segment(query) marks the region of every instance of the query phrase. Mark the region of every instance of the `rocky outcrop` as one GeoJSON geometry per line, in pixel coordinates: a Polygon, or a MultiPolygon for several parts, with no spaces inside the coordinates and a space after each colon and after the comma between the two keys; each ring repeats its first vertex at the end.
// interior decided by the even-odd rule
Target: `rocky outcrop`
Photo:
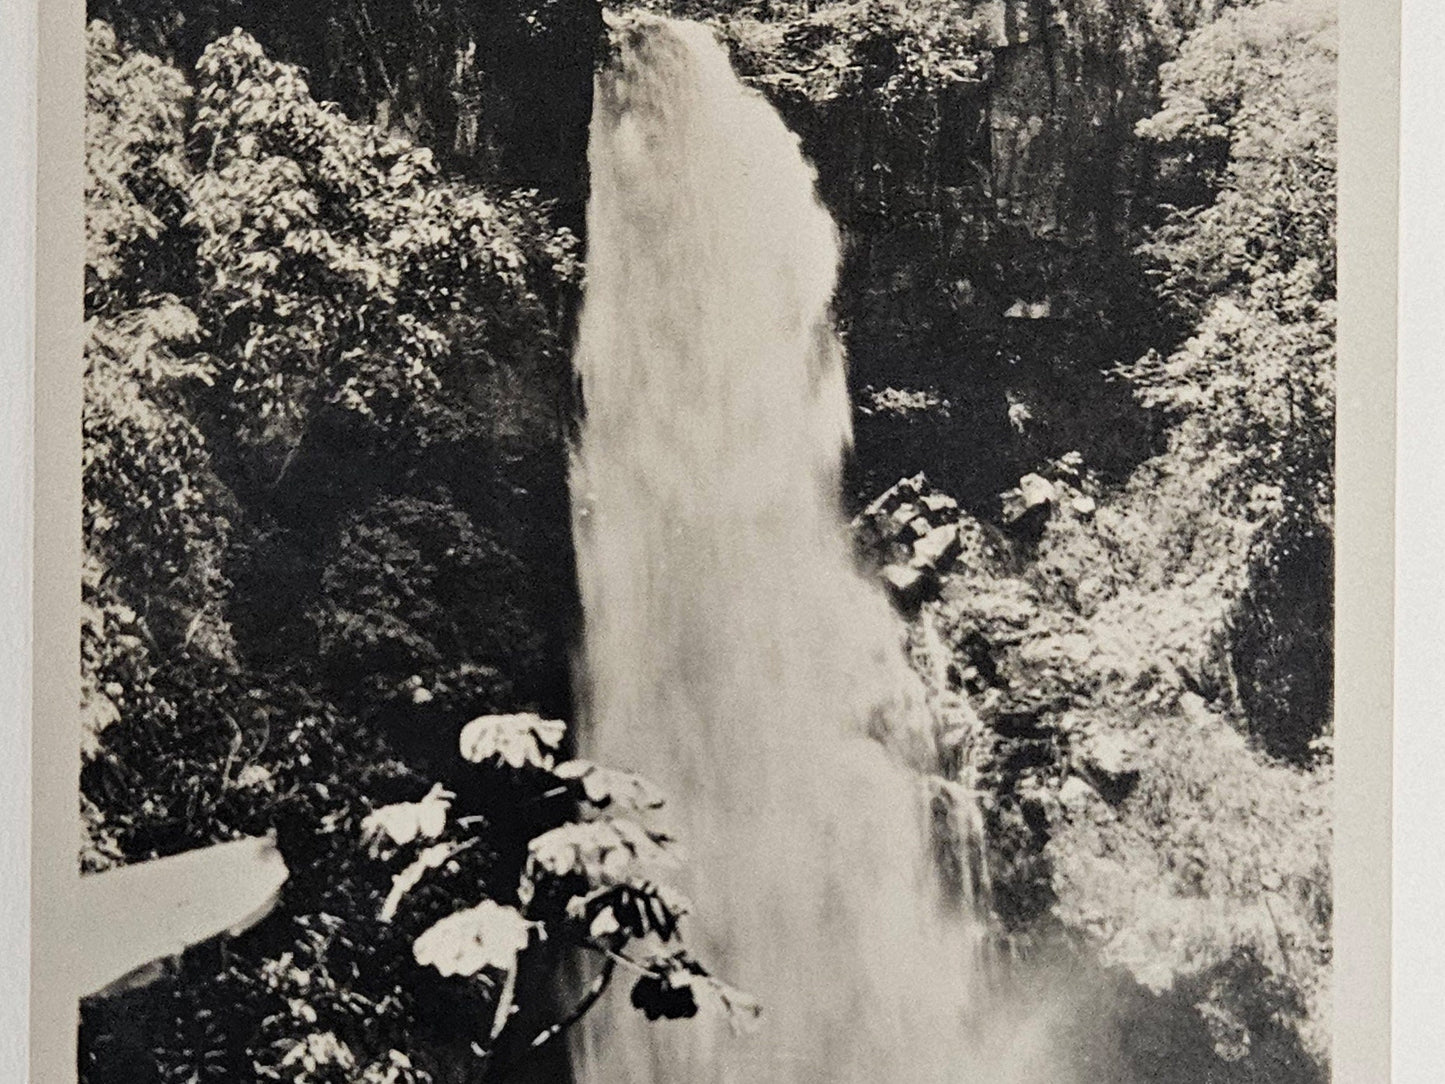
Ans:
{"type": "Polygon", "coordinates": [[[905,613],[915,613],[923,602],[937,595],[941,577],[967,552],[977,554],[987,545],[982,527],[961,511],[956,500],[932,487],[922,473],[899,481],[866,507],[854,520],[851,528],[860,551],[875,568],[897,606],[905,613]]]}
{"type": "Polygon", "coordinates": [[[1038,534],[1050,515],[1058,496],[1052,483],[1036,473],[1030,473],[1021,478],[1017,487],[1002,494],[1002,524],[1021,534],[1038,534]]]}
{"type": "Polygon", "coordinates": [[[1088,518],[1080,457],[1072,454],[1022,478],[1002,497],[1003,513],[999,529],[983,524],[920,473],[900,480],[867,505],[852,524],[860,555],[885,585],[899,610],[914,620],[914,630],[935,630],[941,641],[936,652],[948,658],[937,680],[970,705],[969,771],[980,796],[986,831],[992,910],[1010,931],[1025,931],[1048,912],[1053,903],[1051,871],[1047,854],[1051,823],[1066,809],[1103,815],[1128,795],[1139,779],[1129,750],[1090,716],[1073,711],[1071,692],[1028,656],[1028,644],[1048,622],[1044,606],[1017,574],[1019,565],[1052,519],[1088,518]]]}

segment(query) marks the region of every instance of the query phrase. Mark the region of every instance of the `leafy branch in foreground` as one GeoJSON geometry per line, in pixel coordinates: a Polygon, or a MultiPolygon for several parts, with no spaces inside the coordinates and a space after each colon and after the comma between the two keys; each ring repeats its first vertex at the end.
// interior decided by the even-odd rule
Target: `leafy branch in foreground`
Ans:
{"type": "MultiPolygon", "coordinates": [[[[513,902],[485,897],[432,923],[413,940],[415,962],[445,977],[473,979],[492,1000],[486,1045],[472,1048],[489,1060],[514,1013],[521,956],[546,940],[596,956],[601,968],[573,1008],[530,1039],[524,1049],[533,1051],[560,1035],[596,1004],[620,968],[635,975],[630,1001],[651,1020],[689,1018],[701,1011],[717,1013],[740,1031],[755,1023],[762,1011],[756,1001],[712,976],[685,948],[681,922],[691,907],[685,897],[656,879],[677,864],[672,838],[645,822],[665,803],[653,785],[636,775],[578,760],[556,763],[566,724],[527,713],[478,717],[461,729],[459,752],[483,772],[525,775],[541,797],[574,803],[581,819],[545,830],[528,841],[526,859],[513,902]]],[[[460,874],[463,855],[480,842],[476,818],[450,818],[452,793],[437,785],[422,800],[380,807],[365,818],[361,829],[373,855],[390,863],[406,859],[377,917],[386,924],[398,919],[409,896],[430,877],[460,874]]],[[[490,1065],[493,1074],[511,1067],[502,1062],[490,1065]]]]}

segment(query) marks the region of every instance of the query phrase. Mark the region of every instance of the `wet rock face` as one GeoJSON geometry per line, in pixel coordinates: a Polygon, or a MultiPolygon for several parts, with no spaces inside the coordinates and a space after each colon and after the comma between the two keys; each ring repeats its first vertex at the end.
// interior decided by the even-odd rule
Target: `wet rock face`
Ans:
{"type": "MultiPolygon", "coordinates": [[[[1032,617],[1033,603],[1025,604],[1014,622],[977,620],[960,609],[956,594],[972,595],[981,585],[1006,582],[1017,544],[1014,532],[984,526],[920,474],[900,480],[871,502],[851,524],[860,559],[874,570],[902,614],[918,628],[933,627],[941,633],[949,658],[944,675],[951,691],[968,705],[970,760],[979,794],[989,874],[986,894],[991,912],[1011,934],[1029,930],[1048,914],[1054,902],[1051,867],[1045,850],[1050,838],[1050,820],[1058,811],[1060,783],[1069,783],[1069,798],[1085,810],[1105,805],[1100,786],[1110,787],[1104,769],[1114,765],[1106,749],[1094,758],[1073,749],[1072,736],[1059,720],[1066,707],[1054,690],[1038,687],[1018,657],[1018,642],[1032,617]],[[1101,762],[1093,779],[1080,765],[1101,762]]],[[[1020,484],[1045,517],[1066,491],[1035,474],[1020,484]]]]}
{"type": "MultiPolygon", "coordinates": [[[[860,558],[882,581],[898,609],[919,626],[937,627],[948,653],[947,682],[970,705],[972,762],[980,792],[991,878],[988,893],[991,909],[1007,931],[1024,931],[1047,915],[1053,902],[1051,866],[1045,852],[1062,784],[1069,783],[1069,798],[1082,809],[1105,808],[1111,797],[1122,798],[1132,783],[1122,759],[1104,745],[1085,748],[1061,721],[1069,705],[1058,689],[1040,686],[1019,655],[1019,643],[1037,614],[1037,600],[1021,595],[1016,608],[975,612],[960,601],[994,589],[1007,590],[1020,543],[1017,528],[1007,523],[1001,530],[983,525],[920,473],[891,485],[856,517],[852,526],[860,558]]],[[[1028,474],[1011,494],[1021,515],[1045,522],[1058,506],[1076,494],[1065,482],[1028,474]]]]}

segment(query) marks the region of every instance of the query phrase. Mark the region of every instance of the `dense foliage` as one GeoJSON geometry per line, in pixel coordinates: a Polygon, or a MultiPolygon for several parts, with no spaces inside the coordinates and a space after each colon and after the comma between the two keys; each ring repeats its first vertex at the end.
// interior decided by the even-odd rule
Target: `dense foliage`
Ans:
{"type": "Polygon", "coordinates": [[[1144,404],[1178,417],[1170,454],[1191,464],[1227,514],[1255,521],[1247,594],[1237,614],[1236,661],[1248,716],[1271,750],[1299,758],[1327,727],[1331,696],[1335,314],[1335,70],[1337,54],[1334,5],[1320,0],[1276,1],[1225,15],[1194,35],[1164,73],[1164,107],[1140,132],[1168,149],[1163,169],[1173,183],[1208,194],[1199,204],[1182,206],[1145,247],[1166,298],[1195,322],[1189,339],[1165,359],[1154,353],[1127,370],[1144,404]]]}
{"type": "MultiPolygon", "coordinates": [[[[600,14],[584,3],[92,3],[87,79],[83,868],[99,870],[249,833],[276,831],[293,874],[276,914],[244,938],[194,951],[169,980],[85,1010],[81,1064],[88,1082],[256,1080],[361,1084],[497,1079],[558,1048],[551,1040],[621,968],[647,1016],[685,1016],[709,1005],[745,1021],[756,1007],[708,975],[675,938],[682,901],[655,880],[669,846],[646,782],[567,758],[576,605],[565,472],[571,404],[569,326],[581,278],[582,134],[600,14]],[[566,948],[605,962],[559,997],[566,948]]],[[[1327,1072],[1334,312],[1334,20],[1329,0],[846,0],[797,3],[661,0],[647,5],[709,20],[799,135],[846,241],[836,316],[851,348],[858,428],[852,499],[924,468],[967,509],[971,545],[913,631],[947,650],[940,669],[982,722],[972,741],[988,832],[992,913],[1020,958],[1061,952],[1102,988],[1138,1080],[1316,1082],[1327,1072]],[[1045,514],[1016,517],[1025,475],[1045,514]]]]}
{"type": "MultiPolygon", "coordinates": [[[[217,39],[201,55],[191,80],[173,65],[119,43],[106,23],[89,28],[88,219],[85,507],[85,867],[131,862],[246,833],[277,831],[293,873],[282,908],[222,966],[203,956],[177,984],[120,1009],[120,1019],[148,1019],[152,1035],[133,1050],[105,1006],[88,1015],[85,1067],[93,1079],[273,1079],[424,1080],[442,1072],[436,1062],[475,1060],[464,1041],[451,1054],[408,1050],[418,988],[407,946],[422,930],[377,931],[383,880],[356,840],[369,809],[425,791],[427,775],[463,773],[456,745],[459,721],[491,710],[566,710],[572,586],[564,478],[565,326],[577,277],[576,242],[532,192],[492,193],[440,174],[429,151],[314,101],[299,70],[273,60],[244,32],[217,39]]],[[[515,897],[528,830],[555,827],[569,816],[565,800],[539,825],[487,808],[506,828],[488,833],[471,870],[481,893],[515,897]]],[[[462,804],[488,783],[471,777],[454,784],[462,804]]]]}

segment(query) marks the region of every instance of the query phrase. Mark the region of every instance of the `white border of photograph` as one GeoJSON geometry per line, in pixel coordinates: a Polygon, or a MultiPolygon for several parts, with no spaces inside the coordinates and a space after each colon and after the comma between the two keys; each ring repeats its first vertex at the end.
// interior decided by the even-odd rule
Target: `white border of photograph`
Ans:
{"type": "Polygon", "coordinates": [[[1445,1054],[1445,940],[1440,937],[1439,911],[1445,896],[1445,809],[1439,772],[1445,767],[1445,733],[1440,710],[1445,697],[1445,441],[1445,209],[1445,125],[1445,84],[1439,59],[1445,54],[1445,6],[1437,0],[1405,0],[1403,13],[1402,102],[1400,352],[1398,368],[1397,473],[1396,693],[1392,1014],[1393,1079],[1400,1084],[1424,1084],[1438,1079],[1445,1054]]]}

